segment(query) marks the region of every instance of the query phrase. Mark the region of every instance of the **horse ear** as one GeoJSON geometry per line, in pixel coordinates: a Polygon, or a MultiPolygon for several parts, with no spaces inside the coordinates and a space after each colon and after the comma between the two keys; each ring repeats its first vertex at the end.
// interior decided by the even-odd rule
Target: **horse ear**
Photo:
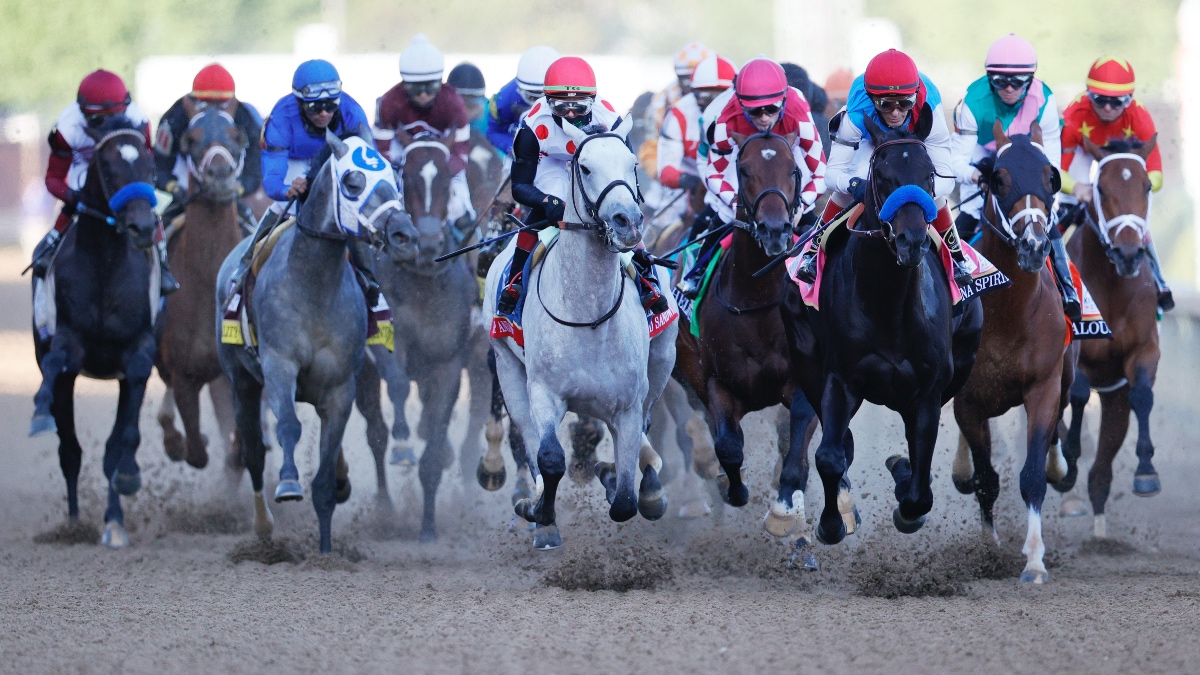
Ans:
{"type": "Polygon", "coordinates": [[[401,147],[407,147],[413,140],[412,135],[403,128],[399,126],[395,131],[395,136],[392,142],[398,142],[401,147]]]}
{"type": "Polygon", "coordinates": [[[192,147],[192,140],[189,131],[186,131],[180,136],[178,146],[180,155],[186,155],[190,154],[192,147]]]}
{"type": "Polygon", "coordinates": [[[1092,157],[1097,160],[1102,159],[1107,153],[1102,149],[1094,144],[1088,137],[1084,136],[1081,140],[1081,144],[1085,151],[1092,157]]]}
{"type": "Polygon", "coordinates": [[[925,142],[932,130],[933,122],[933,111],[927,101],[922,106],[915,128],[915,135],[920,140],[925,142]]]}
{"type": "Polygon", "coordinates": [[[567,136],[577,144],[581,144],[587,137],[586,133],[569,122],[562,122],[561,128],[567,136]]]}
{"type": "Polygon", "coordinates": [[[732,138],[739,148],[743,147],[748,137],[747,135],[736,132],[730,131],[730,137],[732,138]]]}
{"type": "Polygon", "coordinates": [[[629,134],[633,127],[633,119],[631,115],[626,115],[621,121],[611,132],[620,136],[623,140],[627,140],[629,134]]]}
{"type": "Polygon", "coordinates": [[[1040,125],[1036,121],[1030,125],[1029,139],[1033,143],[1042,144],[1043,140],[1043,133],[1040,125]]]}
{"type": "Polygon", "coordinates": [[[197,113],[195,102],[191,95],[185,95],[181,100],[184,111],[189,121],[194,118],[197,113]]]}
{"type": "Polygon", "coordinates": [[[865,129],[871,139],[874,146],[878,146],[880,143],[880,138],[885,132],[870,116],[864,115],[863,118],[865,129]]]}
{"type": "Polygon", "coordinates": [[[1060,170],[1048,163],[1043,166],[1043,178],[1044,184],[1049,191],[1051,198],[1059,192],[1062,187],[1060,170]]]}
{"type": "Polygon", "coordinates": [[[1158,135],[1156,132],[1147,142],[1143,144],[1141,148],[1137,148],[1133,152],[1139,156],[1144,160],[1148,158],[1151,153],[1156,148],[1158,135]]]}
{"type": "Polygon", "coordinates": [[[349,152],[349,147],[335,134],[327,128],[326,131],[326,142],[331,148],[336,158],[340,160],[342,158],[349,152]]]}
{"type": "Polygon", "coordinates": [[[992,131],[994,136],[997,148],[1003,147],[1004,145],[1008,145],[1011,141],[1005,132],[1004,126],[999,118],[996,118],[994,122],[992,131]]]}

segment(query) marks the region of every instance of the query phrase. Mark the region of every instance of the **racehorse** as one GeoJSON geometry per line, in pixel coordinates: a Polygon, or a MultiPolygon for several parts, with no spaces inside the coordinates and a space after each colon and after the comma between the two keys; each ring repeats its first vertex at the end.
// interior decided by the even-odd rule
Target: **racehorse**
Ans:
{"type": "Polygon", "coordinates": [[[745,506],[750,495],[742,475],[744,437],[740,424],[745,414],[779,404],[789,407],[789,421],[779,426],[779,454],[786,457],[778,494],[765,519],[766,530],[775,537],[794,537],[798,548],[808,544],[803,492],[808,478],[807,443],[816,414],[792,380],[787,336],[779,307],[789,281],[785,266],[779,265],[759,278],[752,276],[792,245],[792,226],[800,211],[801,175],[791,150],[795,134],[783,136],[766,131],[748,136],[733,134],[738,147],[739,207],[729,248],[721,256],[698,311],[699,338],[683,328],[678,332],[676,372],[705,403],[722,475],[718,477],[721,498],[734,507],[745,506]]]}
{"type": "Polygon", "coordinates": [[[471,479],[482,451],[480,437],[489,410],[491,377],[486,367],[486,337],[481,326],[472,320],[472,310],[477,303],[479,288],[472,268],[464,256],[439,264],[433,258],[458,247],[465,239],[446,217],[450,191],[449,149],[440,140],[413,138],[401,131],[395,140],[406,148],[402,180],[406,207],[416,226],[418,253],[412,259],[395,248],[376,257],[376,274],[392,309],[396,338],[394,356],[378,345],[370,347],[373,363],[388,385],[389,396],[394,406],[394,456],[413,457],[404,410],[412,379],[416,380],[423,405],[418,433],[427,442],[417,470],[425,497],[421,536],[422,541],[436,540],[435,503],[442,472],[454,461],[447,435],[451,414],[459,394],[462,369],[475,365],[471,382],[471,414],[461,462],[466,481],[471,479]],[[471,364],[471,357],[478,353],[479,363],[471,364]]]}
{"type": "MultiPolygon", "coordinates": [[[[257,353],[235,344],[221,344],[218,351],[222,367],[232,381],[237,425],[254,493],[256,533],[267,538],[274,526],[263,493],[264,449],[260,419],[260,401],[265,387],[268,403],[277,419],[276,436],[284,452],[275,501],[299,500],[304,497],[294,456],[302,430],[295,408],[296,400],[314,405],[321,420],[320,463],[312,482],[313,504],[319,521],[320,553],[331,552],[331,520],[338,495],[335,465],[339,463],[342,437],[356,395],[356,374],[363,361],[367,331],[367,309],[363,294],[347,259],[347,242],[354,239],[377,240],[404,218],[392,168],[369,142],[357,137],[343,141],[327,132],[331,156],[310,174],[309,191],[293,226],[279,232],[272,254],[263,262],[248,296],[247,313],[253,332],[243,337],[251,343],[257,333],[257,353]]],[[[233,249],[221,267],[216,286],[219,313],[229,304],[230,280],[251,240],[247,239],[233,249]]]]}
{"type": "MultiPolygon", "coordinates": [[[[668,506],[657,474],[662,464],[644,436],[651,407],[663,390],[675,359],[675,321],[650,340],[646,316],[633,283],[623,269],[619,252],[632,250],[640,241],[643,218],[638,206],[636,158],[625,142],[633,121],[628,117],[614,130],[590,135],[570,125],[562,125],[576,147],[568,165],[569,193],[564,226],[530,277],[523,313],[524,350],[509,338],[493,338],[497,371],[511,419],[517,424],[525,441],[535,492],[533,497],[517,501],[516,514],[537,525],[532,543],[536,549],[557,548],[562,542],[555,521],[555,501],[559,484],[566,471],[566,457],[557,436],[558,426],[568,410],[601,420],[613,435],[615,464],[597,463],[596,475],[605,488],[612,519],[621,523],[639,513],[651,520],[661,517],[668,506]],[[633,489],[639,462],[644,472],[638,494],[633,489]]],[[[497,284],[514,251],[511,244],[489,268],[484,307],[494,307],[497,284]]]]}
{"type": "Polygon", "coordinates": [[[1154,450],[1150,435],[1150,415],[1154,399],[1153,390],[1160,354],[1156,317],[1156,286],[1147,267],[1145,242],[1149,235],[1150,185],[1144,162],[1156,145],[1156,136],[1144,144],[1137,141],[1112,141],[1101,149],[1085,138],[1082,147],[1098,162],[1093,197],[1085,212],[1086,223],[1069,241],[1068,250],[1113,335],[1112,339],[1085,341],[1080,350],[1078,372],[1070,392],[1072,415],[1064,450],[1071,473],[1060,489],[1072,488],[1081,450],[1080,438],[1084,409],[1092,388],[1099,392],[1102,412],[1097,454],[1088,476],[1088,491],[1094,514],[1094,533],[1097,538],[1106,537],[1105,506],[1112,483],[1112,463],[1126,436],[1131,408],[1138,420],[1137,465],[1132,492],[1140,496],[1155,496],[1162,488],[1152,461],[1154,450]]]}
{"type": "Polygon", "coordinates": [[[114,428],[106,443],[103,468],[109,489],[102,544],[118,549],[129,544],[119,497],[134,495],[141,487],[141,474],[135,457],[140,441],[138,418],[156,352],[153,324],[157,310],[157,257],[149,253],[159,221],[153,210],[155,165],[145,137],[126,117],[117,114],[98,127],[84,129],[95,142],[91,164],[79,196],[78,217],[66,233],[46,279],[34,281],[36,303],[39,283],[52,298],[55,318],[47,333],[34,329],[35,352],[44,378],[34,398],[35,409],[30,426],[30,436],[58,432],[60,465],[66,482],[69,519],[76,521],[79,516],[77,490],[82,451],[76,432],[74,414],[74,382],[79,375],[100,379],[118,379],[120,388],[114,428]]]}
{"type": "Polygon", "coordinates": [[[208,465],[207,440],[200,431],[200,390],[207,382],[227,453],[226,466],[239,478],[242,470],[239,444],[235,442],[231,389],[217,356],[217,343],[212,339],[216,310],[214,290],[220,263],[245,235],[240,225],[237,207],[239,180],[249,140],[226,111],[213,107],[197,113],[186,96],[184,102],[191,120],[186,132],[180,138],[180,150],[189,171],[188,193],[182,226],[169,241],[168,249],[181,289],[167,299],[156,366],[168,387],[157,417],[164,433],[164,449],[173,461],[185,460],[198,469],[208,465]],[[176,405],[184,424],[184,436],[176,429],[174,421],[176,405]]]}
{"type": "Polygon", "coordinates": [[[981,297],[985,326],[974,369],[954,401],[954,413],[965,442],[960,444],[954,467],[954,485],[961,492],[978,496],[983,530],[999,543],[993,519],[993,505],[999,493],[999,477],[992,465],[989,419],[1023,404],[1028,419],[1026,460],[1020,475],[1020,489],[1029,515],[1024,551],[1028,561],[1020,577],[1023,582],[1044,583],[1049,579],[1043,560],[1045,545],[1041,535],[1041,511],[1047,483],[1064,479],[1067,467],[1058,438],[1058,425],[1073,377],[1078,347],[1073,348],[1055,280],[1046,260],[1049,250],[1048,228],[1056,226],[1049,219],[1053,197],[1061,187],[1058,172],[1043,152],[1040,126],[1032,125],[1030,134],[1007,136],[999,119],[993,127],[997,145],[997,160],[984,188],[983,235],[978,249],[1012,281],[1011,287],[981,297]]]}
{"type": "Polygon", "coordinates": [[[936,171],[923,143],[932,125],[932,110],[923,106],[914,132],[881,129],[870,117],[864,121],[873,145],[863,211],[856,228],[839,227],[827,236],[818,310],[808,310],[793,296],[784,305],[797,375],[811,403],[819,410],[824,435],[814,458],[825,489],[825,503],[815,536],[825,544],[842,541],[848,529],[837,507],[839,485],[855,454],[849,423],[864,399],[901,413],[909,448],[908,458],[896,455],[887,460],[899,505],[893,510],[893,524],[904,534],[918,531],[932,507],[931,465],[942,405],[960,389],[970,373],[980,341],[982,312],[978,299],[964,300],[957,317],[943,264],[930,245],[932,223],[937,211],[932,195],[936,171]]]}

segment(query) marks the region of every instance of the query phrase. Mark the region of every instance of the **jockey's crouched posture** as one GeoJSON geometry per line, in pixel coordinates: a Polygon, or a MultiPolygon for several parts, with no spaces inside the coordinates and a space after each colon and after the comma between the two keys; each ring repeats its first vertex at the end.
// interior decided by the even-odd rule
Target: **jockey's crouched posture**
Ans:
{"type": "MultiPolygon", "coordinates": [[[[614,129],[622,119],[605,100],[596,105],[596,80],[590,65],[579,57],[563,57],[551,64],[545,75],[543,98],[534,103],[521,124],[513,143],[512,194],[516,201],[532,209],[528,219],[531,224],[543,221],[536,229],[559,225],[565,216],[566,204],[562,199],[570,190],[569,165],[574,153],[574,142],[562,129],[562,124],[571,124],[581,128],[596,127],[602,131],[614,129]]],[[[523,289],[522,270],[539,238],[533,231],[524,231],[517,235],[516,246],[504,288],[499,295],[497,310],[503,314],[512,314],[523,289]]],[[[667,310],[667,300],[658,290],[649,269],[652,262],[641,248],[635,251],[633,261],[639,274],[638,285],[642,306],[656,313],[667,310]]]]}
{"type": "MultiPolygon", "coordinates": [[[[63,207],[53,227],[35,248],[31,267],[35,277],[44,277],[64,234],[73,221],[79,206],[79,192],[84,186],[96,141],[84,130],[100,127],[109,116],[123,115],[139,128],[146,140],[146,148],[150,148],[149,120],[132,100],[125,84],[119,76],[106,70],[97,70],[86,76],[80,83],[76,102],[66,107],[61,113],[49,135],[50,155],[45,180],[48,191],[63,202],[63,207]]],[[[155,237],[161,272],[160,285],[163,296],[174,292],[180,288],[168,269],[165,246],[160,222],[155,237]]]]}
{"type": "MultiPolygon", "coordinates": [[[[955,280],[960,286],[971,282],[971,271],[966,262],[946,199],[956,186],[952,173],[950,136],[941,105],[942,101],[939,91],[927,77],[920,73],[912,59],[900,51],[892,49],[875,56],[869,63],[864,74],[853,82],[847,103],[830,122],[831,149],[825,183],[834,191],[821,220],[828,222],[853,201],[861,200],[866,191],[870,162],[874,149],[873,142],[866,132],[864,119],[869,117],[882,128],[914,130],[922,109],[928,105],[932,114],[933,127],[924,142],[936,171],[934,196],[939,209],[932,226],[942,237],[953,259],[955,280]]],[[[797,277],[811,283],[816,275],[817,252],[825,234],[821,234],[805,253],[796,273],[797,277]]]]}
{"type": "MultiPolygon", "coordinates": [[[[358,103],[341,89],[340,76],[333,65],[323,60],[311,60],[301,64],[295,72],[292,83],[293,93],[278,100],[264,124],[262,136],[262,179],[264,192],[276,202],[265,214],[233,278],[233,283],[240,283],[248,269],[256,243],[266,237],[275,226],[286,219],[287,213],[300,210],[290,208],[292,202],[306,197],[312,172],[319,170],[320,166],[310,166],[326,144],[327,129],[342,138],[356,135],[373,144],[367,117],[358,103]]],[[[360,240],[349,240],[348,248],[369,306],[376,306],[380,288],[374,278],[370,244],[360,240]]]]}

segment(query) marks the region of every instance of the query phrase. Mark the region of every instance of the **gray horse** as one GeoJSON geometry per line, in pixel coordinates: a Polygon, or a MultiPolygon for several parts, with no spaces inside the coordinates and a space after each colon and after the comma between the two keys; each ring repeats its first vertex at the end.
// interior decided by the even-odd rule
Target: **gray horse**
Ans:
{"type": "MultiPolygon", "coordinates": [[[[295,407],[296,400],[314,405],[321,420],[320,463],[312,482],[313,502],[319,521],[321,553],[331,552],[331,522],[336,500],[335,464],[339,462],[341,441],[356,393],[356,375],[363,361],[367,334],[367,310],[364,296],[346,259],[349,240],[382,238],[379,233],[397,227],[404,218],[392,168],[368,141],[354,136],[344,141],[328,133],[331,156],[311,179],[308,197],[299,210],[295,226],[283,231],[273,252],[260,269],[248,299],[248,314],[257,337],[257,355],[240,345],[222,344],[219,351],[222,367],[233,383],[237,426],[242,439],[243,459],[253,483],[256,533],[267,538],[274,525],[263,495],[264,450],[259,403],[264,389],[277,421],[276,435],[284,453],[275,501],[301,500],[304,495],[293,453],[302,431],[295,407]]],[[[229,305],[229,283],[250,240],[246,239],[233,250],[223,263],[217,282],[218,314],[229,305]]]]}
{"type": "MultiPolygon", "coordinates": [[[[635,287],[623,270],[620,251],[629,251],[640,242],[642,222],[636,191],[636,158],[625,142],[633,121],[628,118],[613,132],[589,135],[568,125],[563,126],[578,147],[568,169],[570,187],[564,229],[530,277],[523,314],[524,350],[510,338],[493,338],[497,371],[509,412],[525,439],[536,494],[515,504],[517,514],[536,524],[533,546],[541,550],[562,546],[554,511],[557,488],[566,471],[565,454],[556,434],[567,410],[602,420],[614,438],[615,464],[597,463],[596,474],[605,488],[612,520],[624,522],[640,511],[648,520],[661,517],[668,506],[657,474],[662,464],[644,435],[652,405],[662,392],[674,364],[677,323],[672,323],[652,340],[635,287]],[[633,490],[639,464],[644,472],[638,494],[633,490]]],[[[513,252],[511,244],[489,268],[484,307],[494,307],[497,284],[513,252]]]]}

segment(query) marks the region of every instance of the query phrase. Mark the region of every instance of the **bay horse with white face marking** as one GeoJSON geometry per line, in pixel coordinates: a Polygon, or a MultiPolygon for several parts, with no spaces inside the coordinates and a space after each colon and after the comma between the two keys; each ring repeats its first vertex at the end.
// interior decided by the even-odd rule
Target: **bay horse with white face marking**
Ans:
{"type": "Polygon", "coordinates": [[[982,297],[984,328],[975,366],[963,389],[954,398],[954,414],[963,436],[954,465],[954,485],[965,494],[977,494],[984,532],[999,542],[993,519],[993,505],[999,493],[999,477],[992,465],[989,420],[1023,404],[1028,418],[1026,460],[1020,475],[1020,490],[1028,512],[1028,527],[1024,550],[1028,560],[1020,580],[1042,584],[1049,578],[1043,560],[1045,547],[1041,534],[1041,512],[1047,481],[1056,482],[1065,476],[1066,465],[1057,436],[1059,421],[1074,374],[1074,361],[1079,347],[1072,347],[1053,273],[1046,263],[1050,242],[1047,235],[1053,198],[1060,185],[1058,171],[1043,153],[1040,127],[1033,125],[1031,135],[1006,136],[998,119],[993,130],[998,148],[995,166],[984,187],[983,236],[977,248],[1012,281],[1012,286],[982,297]]]}
{"type": "Polygon", "coordinates": [[[1094,532],[1097,539],[1106,536],[1105,507],[1112,483],[1112,463],[1126,436],[1131,408],[1138,420],[1137,465],[1133,486],[1134,495],[1153,496],[1162,488],[1152,461],[1154,450],[1150,435],[1149,415],[1153,406],[1153,390],[1160,354],[1157,326],[1157,290],[1146,259],[1145,242],[1149,234],[1150,184],[1144,162],[1156,145],[1156,136],[1145,143],[1113,141],[1101,148],[1083,138],[1083,148],[1099,163],[1093,198],[1086,211],[1086,222],[1069,242],[1068,250],[1113,335],[1112,340],[1088,340],[1082,345],[1077,376],[1070,393],[1072,416],[1064,451],[1071,470],[1065,489],[1071,488],[1080,451],[1080,437],[1083,414],[1091,389],[1099,391],[1102,409],[1098,451],[1088,477],[1088,492],[1095,517],[1094,532]]]}

